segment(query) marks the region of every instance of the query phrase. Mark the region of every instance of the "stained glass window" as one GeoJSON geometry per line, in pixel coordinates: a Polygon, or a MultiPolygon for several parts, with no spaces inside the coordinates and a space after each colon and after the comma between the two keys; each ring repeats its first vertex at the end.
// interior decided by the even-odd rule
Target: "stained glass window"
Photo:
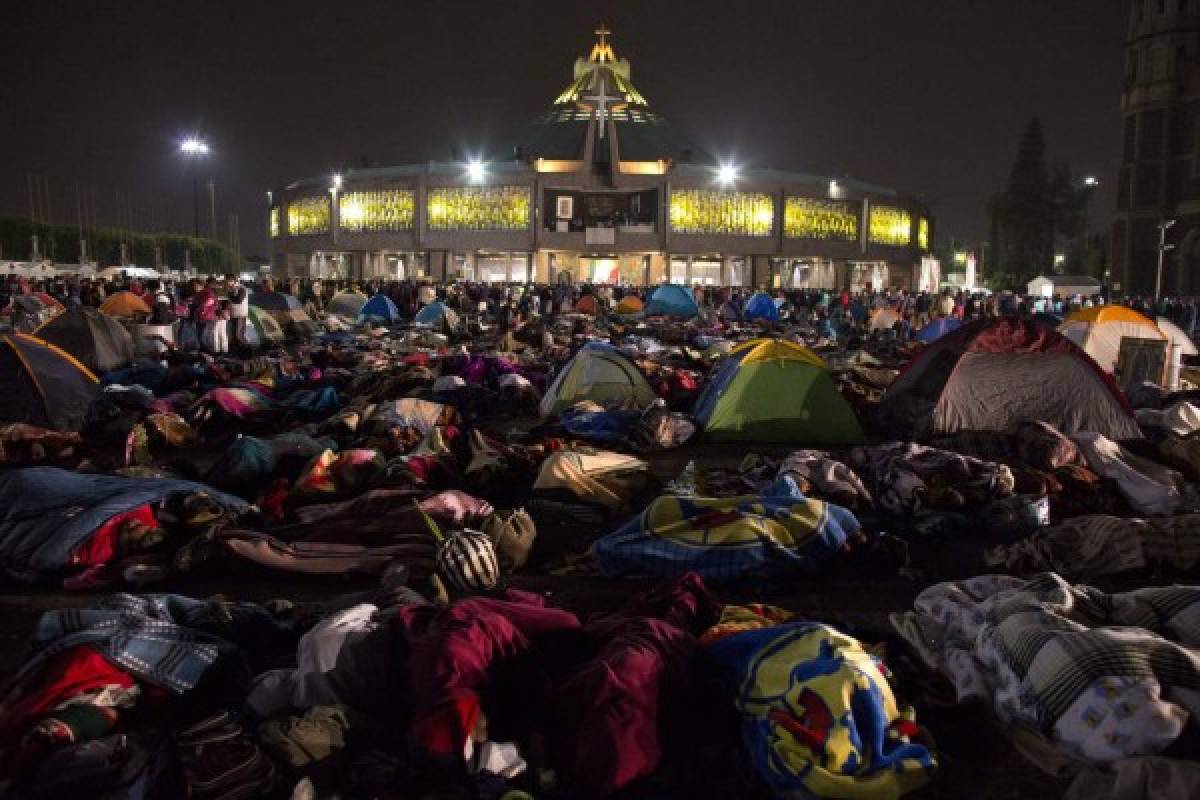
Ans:
{"type": "Polygon", "coordinates": [[[294,199],[288,203],[288,232],[293,235],[320,234],[328,233],[330,229],[331,206],[329,198],[324,196],[315,196],[294,199]]]}
{"type": "Polygon", "coordinates": [[[676,232],[686,234],[719,234],[753,236],[770,236],[774,221],[774,205],[771,196],[763,193],[710,190],[679,190],[671,192],[670,203],[670,217],[672,229],[676,232]]]}
{"type": "Polygon", "coordinates": [[[279,224],[280,220],[279,209],[278,207],[271,207],[269,211],[269,233],[272,238],[278,237],[280,234],[280,228],[279,224]]]}
{"type": "Polygon", "coordinates": [[[929,220],[923,217],[919,219],[918,234],[918,245],[921,250],[929,250],[929,220]]]}
{"type": "Polygon", "coordinates": [[[912,217],[907,210],[881,205],[872,205],[870,209],[869,234],[871,243],[896,246],[908,246],[911,242],[912,217]]]}
{"type": "Polygon", "coordinates": [[[857,241],[859,234],[859,215],[855,206],[846,202],[804,197],[787,197],[785,206],[784,231],[786,237],[822,240],[857,241]]]}
{"type": "Polygon", "coordinates": [[[415,193],[411,190],[346,191],[339,198],[339,228],[348,232],[382,232],[410,230],[413,226],[415,203],[415,193]]]}
{"type": "Polygon", "coordinates": [[[481,231],[494,230],[522,230],[530,225],[531,204],[529,187],[524,186],[435,188],[429,190],[427,199],[428,229],[436,231],[473,230],[481,231]]]}

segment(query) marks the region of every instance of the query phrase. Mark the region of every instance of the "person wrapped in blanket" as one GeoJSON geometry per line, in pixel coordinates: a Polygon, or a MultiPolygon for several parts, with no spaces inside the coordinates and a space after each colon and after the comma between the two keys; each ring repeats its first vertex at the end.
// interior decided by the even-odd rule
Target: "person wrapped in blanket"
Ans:
{"type": "Polygon", "coordinates": [[[985,575],[963,581],[940,583],[925,589],[914,601],[915,613],[892,616],[893,625],[930,665],[945,674],[955,686],[959,700],[978,699],[991,705],[1001,720],[1035,732],[1069,758],[1099,764],[1130,757],[1160,754],[1177,741],[1200,708],[1200,588],[1192,586],[1150,587],[1112,595],[1084,585],[1072,585],[1055,573],[1044,573],[1028,580],[1000,575],[985,575]]]}
{"type": "Polygon", "coordinates": [[[791,475],[783,475],[763,494],[720,498],[659,496],[641,513],[619,529],[597,540],[591,550],[603,572],[610,575],[676,577],[692,570],[706,579],[726,579],[816,568],[834,554],[862,539],[861,526],[852,512],[837,505],[804,497],[791,475]]]}
{"type": "Polygon", "coordinates": [[[699,639],[706,656],[714,662],[735,691],[734,704],[741,718],[742,741],[759,774],[781,798],[895,798],[926,785],[937,765],[930,748],[913,740],[920,737],[912,708],[898,708],[886,667],[857,640],[821,623],[796,621],[790,611],[759,605],[745,607],[725,606],[720,621],[699,639]]]}

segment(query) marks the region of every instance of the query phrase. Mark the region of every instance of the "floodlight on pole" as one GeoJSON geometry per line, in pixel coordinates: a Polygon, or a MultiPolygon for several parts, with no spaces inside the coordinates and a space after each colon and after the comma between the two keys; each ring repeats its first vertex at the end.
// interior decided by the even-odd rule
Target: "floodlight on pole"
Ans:
{"type": "Polygon", "coordinates": [[[721,185],[729,186],[736,182],[739,176],[739,170],[735,165],[726,163],[719,166],[717,172],[717,180],[721,185]]]}
{"type": "Polygon", "coordinates": [[[330,191],[334,193],[338,192],[342,188],[343,182],[343,176],[339,173],[335,173],[332,175],[330,191]]]}
{"type": "Polygon", "coordinates": [[[467,164],[466,170],[469,180],[473,183],[481,183],[485,180],[486,174],[486,168],[484,163],[478,159],[471,159],[467,164]]]}
{"type": "Polygon", "coordinates": [[[195,136],[189,136],[180,143],[179,150],[191,163],[193,182],[193,236],[199,239],[199,183],[196,163],[202,158],[209,156],[210,148],[206,142],[195,136]]]}
{"type": "Polygon", "coordinates": [[[1093,188],[1099,185],[1099,180],[1093,175],[1089,175],[1084,177],[1083,181],[1083,185],[1088,188],[1093,188]]]}
{"type": "Polygon", "coordinates": [[[829,186],[828,188],[830,197],[837,198],[841,190],[841,187],[836,179],[831,179],[829,182],[829,186]]]}

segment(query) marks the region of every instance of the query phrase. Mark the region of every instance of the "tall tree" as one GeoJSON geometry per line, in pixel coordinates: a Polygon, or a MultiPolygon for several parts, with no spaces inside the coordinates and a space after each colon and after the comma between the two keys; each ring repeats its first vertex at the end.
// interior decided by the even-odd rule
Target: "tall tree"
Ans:
{"type": "Polygon", "coordinates": [[[1054,219],[1055,215],[1053,186],[1047,164],[1045,138],[1040,120],[1036,117],[1031,120],[1022,136],[1006,188],[993,204],[994,245],[998,267],[1004,272],[1012,274],[1020,284],[1049,270],[1053,262],[1054,219]]]}

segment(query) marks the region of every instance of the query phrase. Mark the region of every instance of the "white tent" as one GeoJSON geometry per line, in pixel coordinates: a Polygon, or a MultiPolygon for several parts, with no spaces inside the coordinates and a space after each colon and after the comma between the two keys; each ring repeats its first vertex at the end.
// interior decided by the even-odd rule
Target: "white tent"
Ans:
{"type": "Polygon", "coordinates": [[[552,416],[580,402],[591,401],[607,408],[615,407],[644,409],[652,404],[656,396],[645,378],[630,359],[610,345],[592,342],[586,345],[563,367],[549,387],[539,406],[539,412],[544,417],[552,416]]]}
{"type": "Polygon", "coordinates": [[[1076,295],[1093,296],[1100,293],[1103,287],[1100,281],[1089,276],[1077,275],[1039,275],[1027,284],[1027,294],[1032,297],[1052,297],[1057,294],[1061,297],[1067,297],[1076,295]]]}
{"type": "Polygon", "coordinates": [[[124,275],[130,278],[134,278],[142,280],[149,279],[160,279],[161,275],[158,271],[148,268],[133,266],[115,266],[102,269],[97,273],[97,277],[103,279],[110,279],[124,275]]]}
{"type": "Polygon", "coordinates": [[[1157,317],[1156,322],[1159,330],[1166,335],[1171,344],[1178,347],[1178,351],[1181,356],[1194,356],[1200,353],[1192,339],[1181,329],[1165,317],[1157,317]]]}

